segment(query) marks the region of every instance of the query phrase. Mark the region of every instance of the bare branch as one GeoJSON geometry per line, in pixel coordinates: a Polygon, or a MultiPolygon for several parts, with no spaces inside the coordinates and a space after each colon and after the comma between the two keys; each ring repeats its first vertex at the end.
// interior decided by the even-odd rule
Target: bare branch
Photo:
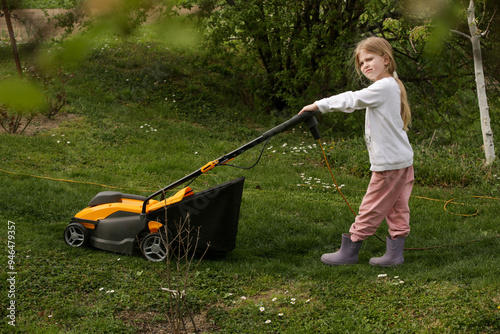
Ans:
{"type": "Polygon", "coordinates": [[[458,34],[466,38],[470,41],[471,39],[472,38],[468,35],[460,31],[456,30],[453,30],[452,28],[451,32],[458,34]]]}
{"type": "Polygon", "coordinates": [[[495,8],[494,13],[492,15],[491,19],[490,19],[486,28],[482,34],[481,32],[481,36],[486,36],[486,38],[489,33],[491,31],[489,30],[491,23],[493,20],[497,11],[497,8],[495,8]]]}

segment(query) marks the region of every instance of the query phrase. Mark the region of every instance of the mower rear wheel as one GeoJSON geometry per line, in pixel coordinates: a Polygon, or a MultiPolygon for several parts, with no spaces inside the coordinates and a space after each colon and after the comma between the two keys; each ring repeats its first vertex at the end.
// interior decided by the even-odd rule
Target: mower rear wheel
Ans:
{"type": "Polygon", "coordinates": [[[80,247],[86,244],[88,239],[88,232],[86,228],[82,224],[78,223],[71,223],[64,229],[64,239],[67,244],[72,247],[80,247]]]}
{"type": "Polygon", "coordinates": [[[143,254],[149,261],[156,262],[160,262],[166,259],[168,252],[166,244],[166,240],[163,238],[161,234],[156,232],[157,233],[152,233],[147,235],[142,241],[141,246],[141,250],[143,254]]]}

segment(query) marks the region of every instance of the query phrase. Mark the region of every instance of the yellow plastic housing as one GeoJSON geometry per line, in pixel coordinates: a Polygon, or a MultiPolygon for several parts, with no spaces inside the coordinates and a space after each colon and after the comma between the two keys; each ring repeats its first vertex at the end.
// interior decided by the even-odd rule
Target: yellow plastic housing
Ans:
{"type": "MultiPolygon", "coordinates": [[[[76,214],[75,217],[87,220],[97,221],[105,218],[116,212],[121,211],[130,212],[140,214],[142,211],[143,201],[134,199],[121,198],[121,202],[107,203],[85,208],[76,214]]],[[[185,197],[193,195],[191,187],[187,187],[182,189],[172,196],[162,201],[150,200],[146,208],[146,213],[152,212],[161,208],[181,201],[185,197]]]]}

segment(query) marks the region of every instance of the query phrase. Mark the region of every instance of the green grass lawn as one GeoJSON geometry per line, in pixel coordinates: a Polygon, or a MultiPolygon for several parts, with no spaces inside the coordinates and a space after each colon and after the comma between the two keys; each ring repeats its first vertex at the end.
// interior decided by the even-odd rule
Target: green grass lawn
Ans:
{"type": "MultiPolygon", "coordinates": [[[[65,110],[76,117],[31,136],[0,134],[0,243],[3,247],[0,307],[2,311],[2,333],[154,333],[167,328],[168,303],[166,263],[150,263],[140,255],[127,256],[89,248],[70,248],[61,235],[72,217],[98,192],[118,188],[122,191],[146,196],[247,142],[285,119],[255,115],[245,107],[221,105],[224,96],[236,95],[221,68],[197,55],[166,53],[159,47],[148,48],[143,42],[107,44],[93,54],[91,61],[68,69],[76,74],[67,87],[70,103],[65,110]],[[9,325],[9,314],[15,315],[15,326],[9,325]],[[9,269],[9,250],[15,251],[11,264],[9,269]],[[15,313],[7,309],[15,301],[15,313]]],[[[317,144],[303,126],[271,138],[259,164],[250,171],[221,166],[198,178],[191,186],[196,192],[240,176],[246,176],[236,249],[222,258],[203,258],[190,280],[185,299],[201,332],[218,333],[500,333],[499,184],[498,164],[489,170],[478,167],[465,174],[462,165],[476,166],[476,160],[464,158],[463,152],[433,151],[416,142],[416,176],[425,175],[418,181],[410,201],[412,233],[405,247],[430,249],[407,250],[403,267],[379,269],[368,264],[369,257],[382,255],[386,245],[372,236],[361,248],[359,265],[329,268],[319,261],[322,253],[335,251],[353,221],[353,214],[335,189],[317,144]],[[436,174],[436,182],[427,182],[436,174]]],[[[321,138],[343,192],[355,211],[358,207],[368,183],[365,170],[367,156],[359,139],[343,141],[328,134],[321,138]]],[[[247,167],[257,160],[261,145],[239,156],[233,163],[247,167]]],[[[3,60],[1,73],[4,77],[13,64],[3,60]]],[[[376,234],[384,238],[387,228],[383,225],[376,234]]]]}

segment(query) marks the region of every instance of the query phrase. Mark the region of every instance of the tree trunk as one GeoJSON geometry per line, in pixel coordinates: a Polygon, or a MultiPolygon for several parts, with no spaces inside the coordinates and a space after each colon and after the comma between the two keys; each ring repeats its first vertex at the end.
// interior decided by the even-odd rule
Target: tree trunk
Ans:
{"type": "Polygon", "coordinates": [[[490,124],[489,109],[487,99],[481,51],[480,40],[480,34],[477,30],[475,14],[475,8],[474,1],[471,0],[468,9],[468,21],[473,52],[474,66],[477,90],[478,100],[480,110],[481,126],[483,137],[484,148],[486,161],[486,165],[491,164],[495,158],[493,135],[490,124]]]}
{"type": "Polygon", "coordinates": [[[21,67],[19,55],[12,25],[10,15],[10,13],[6,0],[2,0],[2,6],[10,39],[12,48],[17,71],[20,78],[22,79],[23,75],[21,67]]]}

